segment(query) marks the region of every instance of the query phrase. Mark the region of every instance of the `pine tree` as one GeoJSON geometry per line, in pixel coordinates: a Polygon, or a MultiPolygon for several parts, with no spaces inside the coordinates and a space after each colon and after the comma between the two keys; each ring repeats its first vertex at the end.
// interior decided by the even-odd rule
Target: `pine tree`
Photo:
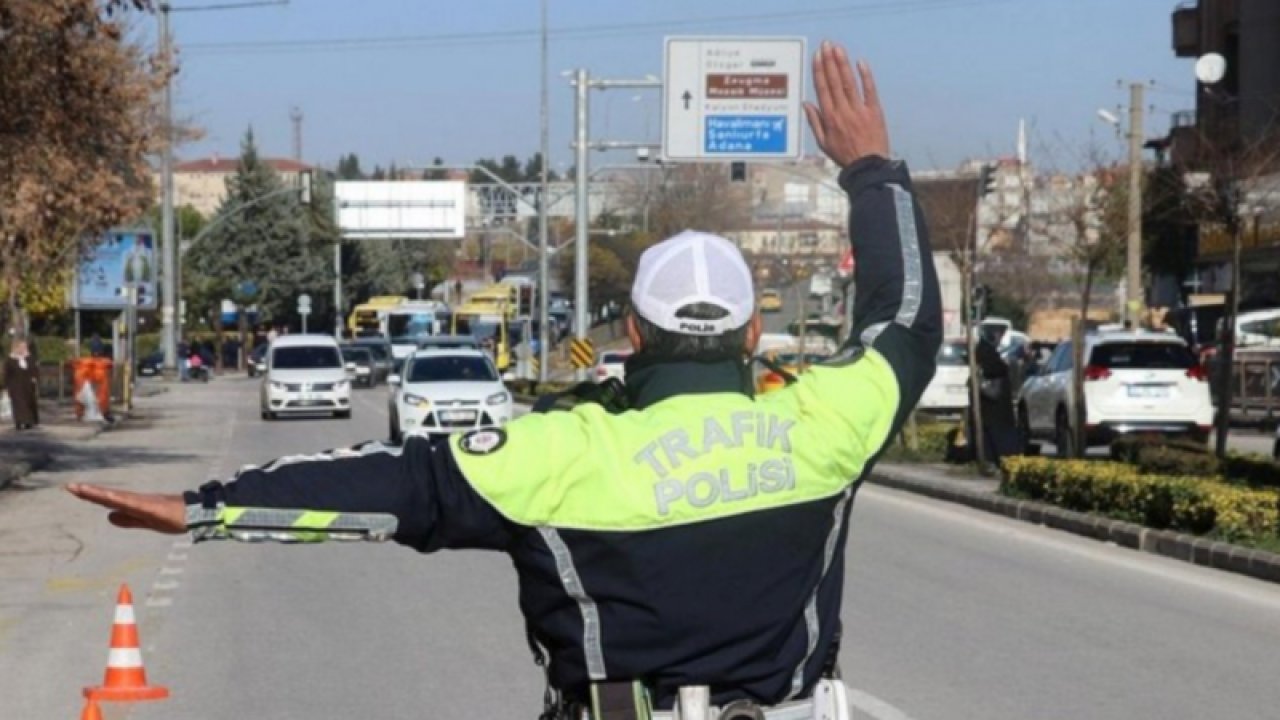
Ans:
{"type": "MultiPolygon", "coordinates": [[[[283,192],[285,186],[274,170],[259,159],[251,129],[243,140],[239,165],[236,173],[227,179],[227,193],[217,213],[224,221],[203,240],[191,248],[185,260],[190,272],[203,277],[214,292],[232,291],[233,299],[258,306],[261,321],[293,324],[297,295],[309,292],[318,302],[332,285],[325,247],[331,247],[333,236],[331,223],[323,222],[324,208],[313,208],[313,213],[301,205],[295,193],[283,192]],[[257,286],[257,292],[250,297],[234,297],[246,282],[257,286]]],[[[317,301],[317,311],[324,310],[317,301]]]]}

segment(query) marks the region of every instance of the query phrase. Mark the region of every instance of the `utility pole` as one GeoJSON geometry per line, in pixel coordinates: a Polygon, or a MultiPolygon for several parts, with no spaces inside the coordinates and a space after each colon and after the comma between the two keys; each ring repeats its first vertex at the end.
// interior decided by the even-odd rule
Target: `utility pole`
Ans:
{"type": "Polygon", "coordinates": [[[290,116],[292,127],[292,138],[293,158],[301,163],[302,157],[302,127],[303,115],[301,109],[295,106],[291,109],[290,116]]]}
{"type": "Polygon", "coordinates": [[[177,374],[177,348],[176,295],[178,268],[178,255],[175,245],[174,218],[172,84],[173,76],[170,19],[170,3],[162,1],[159,5],[161,23],[159,37],[160,52],[164,62],[165,74],[162,96],[162,124],[161,179],[162,191],[161,240],[163,272],[162,295],[162,331],[163,375],[171,378],[177,374]]]}
{"type": "Polygon", "coordinates": [[[1126,299],[1125,321],[1128,328],[1135,329],[1140,325],[1143,294],[1141,281],[1142,213],[1142,150],[1144,142],[1144,85],[1134,82],[1130,87],[1131,92],[1129,126],[1129,184],[1126,299]]]}
{"type": "MultiPolygon", "coordinates": [[[[588,206],[589,158],[589,77],[587,69],[577,69],[575,73],[575,158],[576,224],[575,269],[575,338],[587,339],[589,330],[588,293],[588,274],[589,210],[588,206]]],[[[587,370],[579,368],[576,373],[576,378],[579,382],[587,380],[587,370]]]]}
{"type": "Polygon", "coordinates": [[[546,382],[548,375],[550,333],[549,328],[549,211],[549,111],[548,8],[549,0],[541,0],[541,73],[540,150],[541,156],[539,202],[538,236],[538,313],[539,331],[538,382],[546,382]]]}

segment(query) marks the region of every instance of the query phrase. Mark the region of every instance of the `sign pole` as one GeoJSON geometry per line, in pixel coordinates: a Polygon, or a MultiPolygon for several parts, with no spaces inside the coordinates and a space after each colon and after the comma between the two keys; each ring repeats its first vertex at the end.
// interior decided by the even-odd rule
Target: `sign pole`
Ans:
{"type": "MultiPolygon", "coordinates": [[[[575,337],[580,340],[587,339],[589,330],[588,287],[588,251],[590,215],[588,205],[589,159],[589,76],[586,69],[578,69],[575,73],[575,113],[576,117],[575,166],[576,199],[575,292],[575,312],[576,320],[575,337]]],[[[576,378],[579,382],[587,380],[586,368],[578,368],[576,378]]]]}

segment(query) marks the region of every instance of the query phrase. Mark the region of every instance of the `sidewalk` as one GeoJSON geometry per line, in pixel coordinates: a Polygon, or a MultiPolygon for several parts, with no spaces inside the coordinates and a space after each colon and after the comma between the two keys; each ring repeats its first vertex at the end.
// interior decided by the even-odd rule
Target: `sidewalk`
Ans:
{"type": "Polygon", "coordinates": [[[994,477],[982,477],[950,465],[881,463],[874,468],[868,480],[872,484],[921,495],[1035,524],[1041,525],[1128,548],[1273,582],[1280,582],[1280,555],[1194,536],[1148,528],[1135,524],[1063,509],[1044,503],[1007,497],[998,493],[999,481],[994,477]]]}
{"type": "MultiPolygon", "coordinates": [[[[0,427],[0,491],[21,479],[48,466],[55,458],[89,442],[103,432],[127,422],[129,414],[121,409],[115,411],[116,424],[77,421],[74,415],[74,406],[69,402],[62,403],[43,401],[41,405],[41,425],[33,430],[17,432],[10,423],[0,427]]],[[[167,390],[163,388],[139,386],[136,397],[148,397],[167,390]]]]}

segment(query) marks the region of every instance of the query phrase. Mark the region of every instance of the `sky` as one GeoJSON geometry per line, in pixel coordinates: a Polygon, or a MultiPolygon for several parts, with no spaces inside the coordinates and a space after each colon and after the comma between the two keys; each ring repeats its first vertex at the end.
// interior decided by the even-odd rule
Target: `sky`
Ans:
{"type": "MultiPolygon", "coordinates": [[[[1149,83],[1147,133],[1164,136],[1173,112],[1194,107],[1192,63],[1172,56],[1170,16],[1175,0],[549,0],[552,167],[572,164],[573,92],[562,72],[581,67],[602,78],[629,78],[663,74],[663,37],[674,35],[802,36],[813,50],[822,39],[836,40],[873,65],[887,113],[893,151],[917,169],[952,169],[965,160],[1014,154],[1018,121],[1025,118],[1031,129],[1032,160],[1040,165],[1064,167],[1093,148],[1118,156],[1124,151],[1114,129],[1097,118],[1099,107],[1115,111],[1128,100],[1127,82],[1149,83]]],[[[437,155],[454,165],[511,153],[523,158],[539,149],[539,0],[296,0],[270,7],[194,11],[201,6],[237,4],[245,0],[174,0],[173,28],[181,65],[175,97],[176,114],[204,129],[204,138],[178,149],[179,158],[235,154],[245,130],[252,126],[262,153],[277,157],[291,154],[290,108],[302,110],[304,161],[332,167],[342,153],[356,152],[364,165],[423,166],[437,155]]],[[[614,90],[592,94],[592,134],[595,139],[660,141],[661,101],[653,90],[614,90]]],[[[593,164],[627,161],[616,153],[593,164]]]]}

